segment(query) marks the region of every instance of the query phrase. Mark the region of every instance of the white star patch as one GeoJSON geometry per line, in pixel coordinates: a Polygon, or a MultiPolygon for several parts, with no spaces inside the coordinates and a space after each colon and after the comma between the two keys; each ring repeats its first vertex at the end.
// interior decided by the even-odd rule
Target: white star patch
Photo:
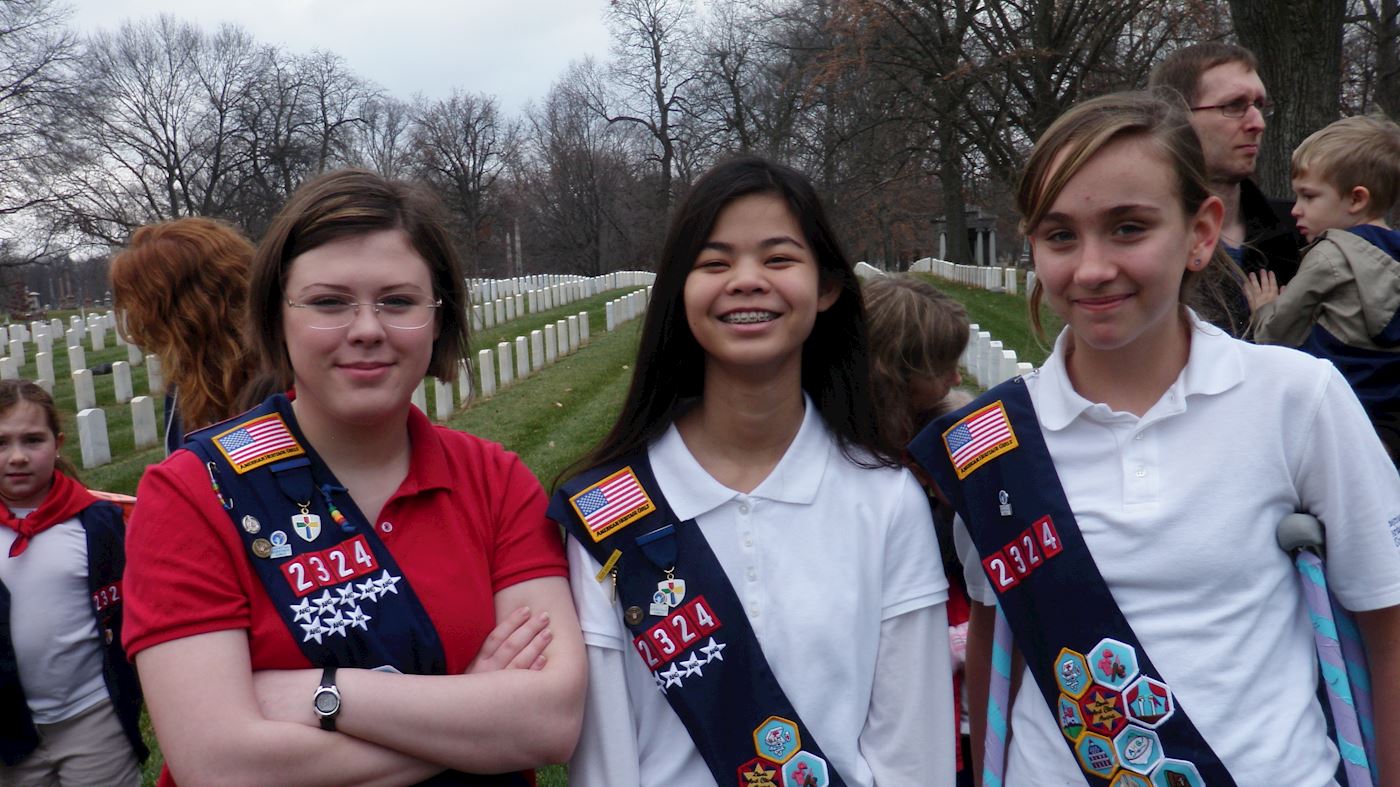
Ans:
{"type": "Polygon", "coordinates": [[[325,589],[321,595],[314,600],[318,615],[323,615],[328,614],[336,607],[336,602],[329,589],[325,589]]]}
{"type": "Polygon", "coordinates": [[[374,579],[367,579],[366,581],[357,585],[356,588],[358,592],[358,598],[362,600],[367,599],[371,601],[377,601],[381,590],[374,579]]]}
{"type": "Polygon", "coordinates": [[[672,663],[666,671],[659,675],[665,679],[665,687],[669,688],[671,685],[682,686],[682,680],[683,674],[676,664],[672,663]]]}
{"type": "Polygon", "coordinates": [[[327,634],[332,634],[340,636],[345,636],[347,627],[350,623],[349,619],[343,616],[340,610],[337,610],[333,616],[322,621],[324,627],[327,634]]]}
{"type": "Polygon", "coordinates": [[[402,578],[390,575],[388,571],[384,570],[380,577],[374,581],[381,595],[385,595],[391,592],[397,595],[398,593],[396,586],[398,581],[402,578]]]}
{"type": "Polygon", "coordinates": [[[348,610],[345,614],[348,626],[358,626],[363,630],[367,631],[367,622],[373,618],[363,612],[359,606],[355,606],[348,610]]]}
{"type": "Polygon", "coordinates": [[[702,667],[709,660],[703,660],[697,656],[693,651],[688,658],[679,665],[685,669],[684,677],[690,677],[694,675],[703,676],[702,667]]]}
{"type": "Polygon", "coordinates": [[[322,641],[322,637],[326,632],[320,620],[313,620],[308,623],[301,624],[305,632],[304,642],[314,639],[320,645],[322,641]]]}
{"type": "Polygon", "coordinates": [[[346,583],[346,585],[335,590],[339,597],[337,601],[340,606],[350,606],[355,603],[357,595],[352,583],[346,583]]]}
{"type": "Polygon", "coordinates": [[[661,675],[657,673],[652,673],[658,689],[664,694],[666,694],[666,684],[661,675]]]}
{"type": "Polygon", "coordinates": [[[706,656],[706,663],[716,660],[723,660],[721,652],[727,645],[718,642],[711,636],[708,644],[700,649],[706,656]]]}
{"type": "Polygon", "coordinates": [[[304,598],[296,604],[289,605],[291,610],[294,614],[294,623],[313,620],[313,604],[309,598],[304,598]]]}

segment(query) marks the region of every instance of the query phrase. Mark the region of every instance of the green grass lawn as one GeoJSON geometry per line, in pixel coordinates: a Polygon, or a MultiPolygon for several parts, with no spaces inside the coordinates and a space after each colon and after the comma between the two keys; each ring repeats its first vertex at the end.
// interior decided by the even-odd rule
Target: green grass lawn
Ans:
{"type": "Polygon", "coordinates": [[[1041,342],[1031,333],[1027,299],[1024,293],[1013,295],[998,293],[959,284],[927,274],[915,273],[939,289],[963,303],[967,310],[970,322],[978,325],[980,330],[988,331],[993,339],[1003,342],[1004,347],[1015,351],[1019,360],[1040,366],[1048,356],[1054,339],[1063,324],[1056,315],[1047,308],[1042,309],[1042,318],[1047,341],[1041,342]]]}

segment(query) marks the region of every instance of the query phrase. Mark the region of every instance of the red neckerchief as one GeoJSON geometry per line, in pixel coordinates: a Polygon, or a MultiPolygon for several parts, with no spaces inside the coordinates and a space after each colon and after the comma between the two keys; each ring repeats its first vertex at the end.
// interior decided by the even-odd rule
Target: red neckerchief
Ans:
{"type": "Polygon", "coordinates": [[[52,485],[47,495],[38,508],[23,518],[16,518],[7,505],[0,504],[0,524],[13,530],[19,534],[10,548],[9,557],[16,557],[26,549],[31,538],[49,528],[72,518],[97,500],[89,491],[78,482],[55,470],[52,485]]]}

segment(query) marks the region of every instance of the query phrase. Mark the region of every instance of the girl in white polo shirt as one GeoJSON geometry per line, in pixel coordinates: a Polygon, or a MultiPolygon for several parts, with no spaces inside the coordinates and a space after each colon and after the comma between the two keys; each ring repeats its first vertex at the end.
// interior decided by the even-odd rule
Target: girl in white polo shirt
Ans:
{"type": "Polygon", "coordinates": [[[629,392],[613,431],[578,467],[590,468],[561,487],[550,513],[570,530],[571,580],[588,647],[590,680],[583,735],[570,766],[570,784],[599,786],[752,784],[825,785],[951,785],[954,757],[945,603],[947,587],[926,500],[912,476],[881,446],[869,393],[865,329],[859,287],[810,183],[794,170],[751,157],[720,164],[697,181],[676,212],[661,257],[629,392]]]}
{"type": "MultiPolygon", "coordinates": [[[[1023,381],[1040,429],[1016,428],[1018,443],[991,448],[989,458],[957,454],[960,439],[947,444],[963,493],[988,477],[1009,488],[1018,481],[995,467],[1042,438],[1055,472],[1039,477],[1042,489],[1059,483],[1092,561],[1138,642],[1132,648],[1108,638],[1079,648],[1061,642],[1047,619],[1061,613],[1070,628],[1097,614],[1083,570],[1036,591],[1039,630],[1017,631],[1018,642],[1050,641],[1049,657],[1026,666],[1011,711],[1005,785],[1229,783],[1194,773],[1204,761],[1243,785],[1331,785],[1339,763],[1319,704],[1312,629],[1291,560],[1275,543],[1276,526],[1286,514],[1307,510],[1326,523],[1330,589],[1357,617],[1370,657],[1382,781],[1400,784],[1400,534],[1400,481],[1345,380],[1328,364],[1292,350],[1251,345],[1231,338],[1189,310],[1201,273],[1229,263],[1218,249],[1224,206],[1205,186],[1201,150],[1179,101],[1145,94],[1115,94],[1080,104],[1058,119],[1038,142],[1019,187],[1018,204],[1037,270],[1032,313],[1045,301],[1067,324],[1044,367],[934,426],[942,440],[1001,394],[1012,403],[1023,381]],[[1188,715],[1205,748],[1175,747],[1161,731],[1188,715]]],[[[973,603],[968,672],[975,716],[982,716],[994,612],[999,597],[1012,617],[1016,591],[1064,564],[1065,524],[1058,513],[1059,537],[983,551],[971,544],[1000,525],[995,500],[985,514],[969,502],[973,525],[958,524],[957,534],[973,603]]],[[[1034,516],[1032,495],[1003,494],[1001,517],[1034,516]]]]}

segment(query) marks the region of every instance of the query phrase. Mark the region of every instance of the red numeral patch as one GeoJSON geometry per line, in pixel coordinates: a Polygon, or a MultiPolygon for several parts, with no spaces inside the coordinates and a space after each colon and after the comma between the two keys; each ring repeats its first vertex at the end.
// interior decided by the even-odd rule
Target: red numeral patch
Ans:
{"type": "Polygon", "coordinates": [[[710,608],[702,595],[672,611],[649,629],[634,639],[634,646],[650,668],[654,671],[677,657],[721,626],[720,621],[710,608]]]}
{"type": "Polygon", "coordinates": [[[1015,586],[1023,579],[1044,564],[1046,560],[1060,553],[1062,545],[1050,516],[1044,516],[1004,547],[983,560],[984,569],[996,590],[1000,592],[1015,586]]]}
{"type": "Polygon", "coordinates": [[[108,607],[121,601],[121,582],[119,581],[102,588],[92,594],[93,602],[96,611],[100,612],[104,610],[108,607]]]}
{"type": "Polygon", "coordinates": [[[295,595],[300,598],[322,588],[334,586],[379,570],[380,566],[362,534],[322,551],[299,554],[281,565],[281,569],[295,595]]]}

